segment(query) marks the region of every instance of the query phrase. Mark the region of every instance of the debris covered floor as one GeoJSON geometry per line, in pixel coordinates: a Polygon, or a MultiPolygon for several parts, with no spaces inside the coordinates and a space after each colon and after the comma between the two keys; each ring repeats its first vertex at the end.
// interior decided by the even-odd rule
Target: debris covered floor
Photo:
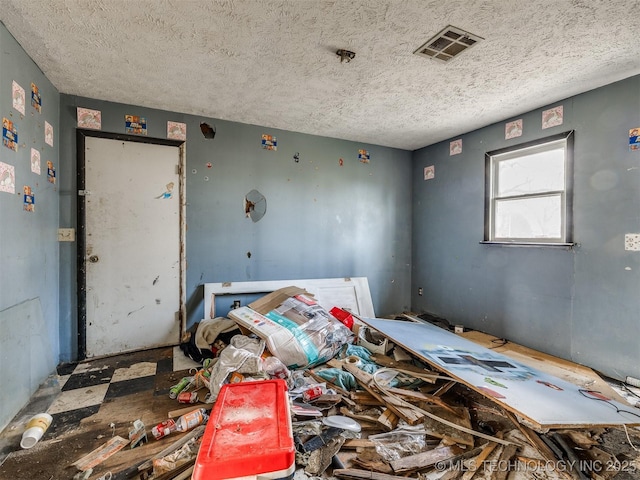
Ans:
{"type": "MultiPolygon", "coordinates": [[[[135,478],[136,466],[164,449],[183,434],[175,433],[161,440],[154,440],[150,433],[151,427],[166,419],[168,412],[185,407],[169,397],[169,389],[190,372],[189,368],[201,366],[187,358],[177,347],[150,350],[62,366],[33,397],[31,401],[5,430],[0,438],[0,479],[37,480],[71,479],[78,472],[71,464],[118,434],[126,439],[133,423],[138,418],[147,425],[148,443],[134,449],[124,448],[95,467],[90,479],[97,479],[111,471],[113,479],[135,478]],[[19,443],[25,424],[32,415],[44,411],[53,415],[53,422],[40,441],[30,450],[20,450],[19,443]]],[[[417,472],[427,473],[421,478],[471,478],[471,470],[458,469],[440,473],[433,460],[450,458],[456,461],[484,459],[483,466],[497,468],[492,474],[479,469],[472,478],[615,478],[621,480],[640,478],[636,468],[638,454],[628,442],[625,431],[620,428],[579,429],[562,435],[581,455],[582,465],[601,465],[600,471],[581,477],[569,468],[552,471],[543,467],[547,461],[528,436],[533,433],[515,422],[488,400],[462,385],[423,386],[418,392],[437,398],[433,411],[445,416],[448,409],[468,412],[468,426],[486,433],[513,440],[522,446],[518,450],[478,439],[467,445],[469,438],[460,432],[430,426],[439,431],[427,437],[427,452],[441,452],[443,456],[406,456],[399,460],[388,462],[380,452],[385,452],[365,437],[390,429],[382,426],[385,406],[364,390],[350,392],[330,413],[345,414],[355,418],[363,427],[361,438],[348,438],[332,444],[345,468],[337,472],[344,478],[370,478],[382,480],[419,477],[417,472]],[[369,472],[370,477],[358,477],[354,470],[369,472]],[[586,461],[598,457],[600,463],[586,461]],[[431,468],[419,467],[431,462],[431,468]]],[[[388,442],[389,452],[405,443],[410,436],[388,442]]],[[[640,435],[636,429],[629,429],[629,436],[635,444],[640,444],[640,435]]],[[[335,462],[322,475],[332,475],[335,462]]],[[[319,462],[330,462],[332,451],[327,458],[320,458],[319,462]]],[[[297,478],[304,477],[299,469],[297,478]]]]}

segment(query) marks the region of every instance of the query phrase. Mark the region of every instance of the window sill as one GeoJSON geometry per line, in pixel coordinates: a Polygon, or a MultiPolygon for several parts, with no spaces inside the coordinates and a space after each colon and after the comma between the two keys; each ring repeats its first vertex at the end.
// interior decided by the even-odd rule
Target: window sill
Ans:
{"type": "Polygon", "coordinates": [[[489,241],[481,241],[480,244],[486,245],[490,245],[506,247],[531,247],[554,248],[558,248],[570,250],[578,246],[578,243],[558,243],[536,242],[531,242],[489,241]]]}

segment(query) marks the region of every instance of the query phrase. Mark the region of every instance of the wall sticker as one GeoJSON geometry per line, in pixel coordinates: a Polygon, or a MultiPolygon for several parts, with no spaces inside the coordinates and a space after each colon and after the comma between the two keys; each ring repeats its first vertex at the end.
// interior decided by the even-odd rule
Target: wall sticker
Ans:
{"type": "Polygon", "coordinates": [[[629,131],[629,148],[631,151],[636,150],[640,150],[640,138],[639,140],[640,127],[637,127],[630,130],[629,131]]]}
{"type": "Polygon", "coordinates": [[[370,154],[367,150],[361,149],[359,151],[358,158],[361,163],[368,164],[370,161],[370,154]]]}
{"type": "Polygon", "coordinates": [[[522,136],[523,130],[523,119],[519,119],[514,121],[506,123],[505,128],[505,139],[509,139],[518,137],[522,136]]]}
{"type": "Polygon", "coordinates": [[[147,125],[146,118],[138,116],[130,115],[125,115],[125,133],[129,134],[142,135],[147,135],[147,125]]]}
{"type": "Polygon", "coordinates": [[[262,134],[261,144],[263,149],[271,150],[276,151],[277,149],[277,138],[274,136],[266,134],[262,134]]]}
{"type": "Polygon", "coordinates": [[[3,145],[17,152],[18,146],[18,134],[17,127],[10,120],[3,116],[3,145]]]}
{"type": "Polygon", "coordinates": [[[15,167],[6,163],[0,162],[0,192],[4,192],[12,194],[15,194],[15,167]]]}
{"type": "Polygon", "coordinates": [[[46,121],[45,122],[45,143],[53,147],[54,137],[54,135],[53,126],[46,121]]]}
{"type": "Polygon", "coordinates": [[[78,107],[77,110],[77,124],[78,128],[92,129],[95,130],[101,130],[101,111],[78,107]]]}
{"type": "Polygon", "coordinates": [[[462,139],[456,139],[458,140],[451,141],[450,144],[450,156],[457,155],[461,153],[462,153],[462,139]]]}
{"type": "Polygon", "coordinates": [[[41,174],[41,170],[40,153],[37,149],[31,148],[30,162],[31,166],[31,171],[39,175],[41,174]]]}
{"type": "Polygon", "coordinates": [[[47,170],[48,182],[54,184],[56,183],[56,173],[55,168],[52,161],[47,161],[47,170]]]}
{"type": "Polygon", "coordinates": [[[435,166],[433,165],[431,166],[424,167],[424,180],[428,180],[436,178],[435,177],[435,166]]]}
{"type": "Polygon", "coordinates": [[[25,90],[17,82],[13,81],[12,88],[12,96],[13,108],[20,112],[23,115],[25,115],[25,90]]]}
{"type": "Polygon", "coordinates": [[[30,186],[23,186],[23,210],[30,212],[35,212],[35,196],[30,186]]]}
{"type": "Polygon", "coordinates": [[[180,140],[186,140],[186,129],[187,127],[185,123],[183,123],[168,121],[167,124],[167,138],[171,139],[180,140]]]}
{"type": "Polygon", "coordinates": [[[563,124],[563,107],[562,105],[543,111],[542,114],[542,129],[545,129],[561,125],[563,124]]]}
{"type": "Polygon", "coordinates": [[[32,107],[40,113],[41,113],[42,102],[38,87],[33,83],[31,83],[31,103],[32,107]]]}

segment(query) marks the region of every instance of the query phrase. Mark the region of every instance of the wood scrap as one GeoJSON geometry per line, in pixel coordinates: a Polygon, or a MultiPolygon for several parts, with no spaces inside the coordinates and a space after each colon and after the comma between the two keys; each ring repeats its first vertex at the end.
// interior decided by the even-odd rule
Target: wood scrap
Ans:
{"type": "Polygon", "coordinates": [[[203,435],[206,427],[204,425],[200,425],[184,435],[180,438],[145,462],[138,466],[138,471],[147,470],[153,466],[153,460],[162,458],[172,453],[194,438],[198,438],[203,435]]]}
{"type": "Polygon", "coordinates": [[[342,449],[347,449],[368,448],[374,448],[375,444],[371,440],[365,439],[347,439],[343,445],[342,449]]]}
{"type": "Polygon", "coordinates": [[[350,398],[355,402],[360,405],[371,406],[382,406],[385,404],[378,399],[372,395],[368,392],[364,391],[357,391],[353,392],[350,392],[350,398]]]}
{"type": "MultiPolygon", "coordinates": [[[[446,439],[449,443],[453,442],[472,447],[474,446],[474,439],[472,435],[438,421],[436,421],[429,417],[425,417],[423,424],[427,435],[437,438],[446,439]]],[[[429,406],[424,408],[434,415],[448,421],[459,425],[468,429],[472,428],[470,415],[468,409],[461,407],[456,408],[454,415],[447,409],[440,407],[429,406]]]]}
{"type": "Polygon", "coordinates": [[[455,409],[451,407],[448,403],[441,399],[440,397],[423,393],[419,391],[412,390],[401,388],[392,387],[388,387],[387,390],[392,393],[409,399],[423,401],[437,405],[448,410],[454,414],[456,413],[455,409]]]}
{"type": "Polygon", "coordinates": [[[407,478],[403,476],[398,476],[375,472],[363,470],[355,469],[333,469],[333,475],[340,478],[362,479],[369,480],[407,480],[407,478]]]}
{"type": "Polygon", "coordinates": [[[504,467],[510,467],[512,459],[518,451],[518,447],[514,445],[506,445],[503,449],[497,461],[498,469],[492,473],[493,480],[505,480],[509,472],[509,468],[504,467]]]}
{"type": "Polygon", "coordinates": [[[354,375],[359,385],[389,408],[399,417],[409,424],[414,425],[420,422],[424,416],[417,414],[414,410],[404,407],[398,407],[396,400],[389,396],[379,394],[372,386],[372,376],[354,365],[346,364],[342,364],[342,368],[354,375]]]}
{"type": "Polygon", "coordinates": [[[399,421],[399,417],[392,411],[388,408],[386,408],[377,420],[379,424],[383,426],[385,429],[392,430],[396,427],[399,421]]]}
{"type": "Polygon", "coordinates": [[[457,382],[455,381],[449,381],[446,383],[433,393],[433,396],[437,397],[441,397],[447,392],[454,386],[455,386],[457,382]]]}
{"type": "Polygon", "coordinates": [[[463,452],[462,448],[456,445],[437,448],[417,454],[404,457],[390,462],[394,472],[398,473],[425,469],[434,465],[439,462],[444,461],[463,452]]]}
{"type": "Polygon", "coordinates": [[[483,448],[481,452],[472,462],[472,467],[462,475],[462,480],[469,480],[480,470],[484,463],[496,447],[498,445],[492,441],[483,448]]]}
{"type": "Polygon", "coordinates": [[[379,422],[378,421],[379,416],[374,417],[372,416],[361,414],[357,414],[351,411],[345,407],[340,407],[340,413],[345,416],[352,418],[360,422],[364,422],[370,424],[379,428],[383,428],[386,431],[390,431],[394,427],[388,428],[379,422]]]}

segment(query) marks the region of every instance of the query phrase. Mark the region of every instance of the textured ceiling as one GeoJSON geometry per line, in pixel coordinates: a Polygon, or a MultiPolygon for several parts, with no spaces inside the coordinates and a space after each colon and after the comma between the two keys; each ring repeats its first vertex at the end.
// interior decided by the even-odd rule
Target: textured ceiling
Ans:
{"type": "Polygon", "coordinates": [[[285,1],[221,0],[0,0],[0,19],[60,92],[88,97],[413,150],[556,101],[640,73],[637,30],[640,1],[618,0],[388,0],[285,1]],[[413,51],[450,23],[486,39],[447,64],[413,55],[413,51]],[[357,52],[354,61],[341,64],[335,52],[339,47],[357,52]]]}

